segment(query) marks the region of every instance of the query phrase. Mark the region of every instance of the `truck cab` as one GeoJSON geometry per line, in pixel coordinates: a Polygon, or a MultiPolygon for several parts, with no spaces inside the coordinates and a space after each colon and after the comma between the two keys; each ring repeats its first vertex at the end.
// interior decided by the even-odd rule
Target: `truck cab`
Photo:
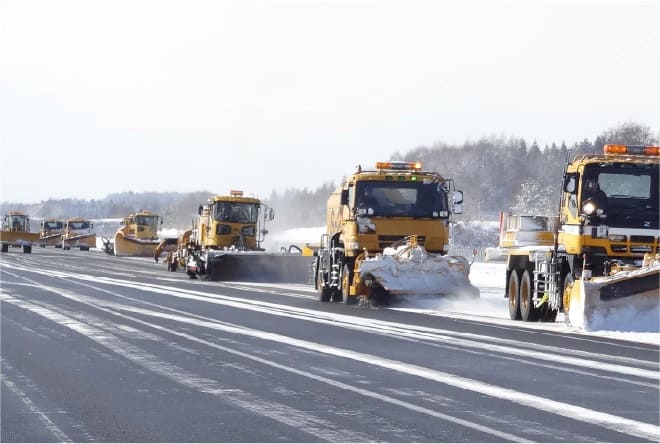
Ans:
{"type": "Polygon", "coordinates": [[[267,207],[257,198],[243,196],[243,192],[238,190],[231,190],[229,196],[216,196],[208,200],[207,204],[199,205],[198,214],[193,222],[191,241],[200,248],[209,249],[215,249],[234,248],[240,250],[261,250],[260,245],[267,233],[265,222],[274,220],[274,212],[272,208],[267,207]]]}
{"type": "Polygon", "coordinates": [[[616,145],[605,145],[604,155],[580,155],[568,166],[564,178],[560,219],[561,225],[558,235],[558,242],[569,256],[568,262],[575,277],[586,267],[595,276],[603,275],[612,262],[641,267],[644,254],[659,252],[658,238],[660,230],[659,218],[660,186],[658,174],[658,158],[651,147],[616,145]]]}

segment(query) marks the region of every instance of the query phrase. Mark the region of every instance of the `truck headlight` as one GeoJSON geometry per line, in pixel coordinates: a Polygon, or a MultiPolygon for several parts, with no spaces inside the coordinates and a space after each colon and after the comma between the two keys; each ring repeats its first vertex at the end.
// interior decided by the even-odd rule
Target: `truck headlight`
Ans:
{"type": "Polygon", "coordinates": [[[609,234],[608,238],[609,238],[610,241],[619,242],[624,242],[626,241],[626,237],[625,235],[615,234],[609,234]]]}
{"type": "Polygon", "coordinates": [[[591,202],[587,202],[583,207],[583,211],[585,214],[590,216],[593,215],[596,210],[596,206],[591,202]]]}
{"type": "Polygon", "coordinates": [[[588,216],[599,216],[603,215],[603,210],[599,208],[597,208],[595,204],[592,202],[588,202],[583,205],[583,212],[588,216]]]}

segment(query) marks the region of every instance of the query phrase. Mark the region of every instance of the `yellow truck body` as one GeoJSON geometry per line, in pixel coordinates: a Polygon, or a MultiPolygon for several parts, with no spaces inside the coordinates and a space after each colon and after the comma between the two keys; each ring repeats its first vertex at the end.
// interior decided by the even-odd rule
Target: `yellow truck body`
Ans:
{"type": "Polygon", "coordinates": [[[3,216],[2,223],[0,230],[0,251],[4,253],[9,251],[9,247],[22,247],[24,253],[31,253],[32,249],[32,245],[38,243],[39,239],[39,233],[30,232],[30,221],[29,216],[21,212],[15,211],[11,211],[3,216]]]}
{"type": "Polygon", "coordinates": [[[159,227],[162,226],[162,219],[159,215],[146,211],[139,211],[124,218],[121,226],[115,234],[114,239],[114,255],[120,256],[154,257],[157,248],[160,242],[158,235],[159,227]]]}

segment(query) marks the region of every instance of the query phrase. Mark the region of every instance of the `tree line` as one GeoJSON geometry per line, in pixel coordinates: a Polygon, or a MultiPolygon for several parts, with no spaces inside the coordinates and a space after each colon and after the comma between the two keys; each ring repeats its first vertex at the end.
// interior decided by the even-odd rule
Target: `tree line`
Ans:
{"type": "MultiPolygon", "coordinates": [[[[600,153],[605,143],[636,144],[640,145],[659,144],[659,133],[654,134],[650,127],[634,122],[627,122],[603,132],[592,141],[585,139],[569,146],[564,142],[541,148],[535,141],[529,145],[522,138],[486,137],[459,145],[450,145],[440,142],[428,147],[422,146],[391,156],[391,160],[422,161],[425,169],[436,171],[445,177],[453,179],[456,187],[464,192],[463,214],[454,219],[459,220],[496,220],[500,211],[510,211],[521,214],[557,214],[561,179],[565,163],[577,154],[600,153]]],[[[0,202],[1,213],[13,210],[23,211],[35,218],[53,217],[62,218],[78,215],[94,219],[122,218],[143,208],[163,216],[167,228],[189,229],[198,206],[216,193],[201,191],[189,193],[165,192],[127,192],[108,194],[104,199],[50,199],[34,204],[0,202]]],[[[325,207],[328,197],[343,178],[334,178],[337,182],[329,181],[312,190],[288,189],[282,192],[273,191],[264,201],[275,210],[275,219],[268,227],[274,232],[292,228],[317,227],[325,224],[325,207]]]]}

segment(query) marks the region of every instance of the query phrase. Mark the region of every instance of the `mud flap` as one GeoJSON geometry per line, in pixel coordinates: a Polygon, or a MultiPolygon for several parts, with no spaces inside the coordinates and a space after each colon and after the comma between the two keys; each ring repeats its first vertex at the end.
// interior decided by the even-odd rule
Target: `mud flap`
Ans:
{"type": "Polygon", "coordinates": [[[660,332],[660,266],[657,265],[630,272],[619,273],[613,276],[597,278],[587,281],[576,280],[571,291],[568,316],[570,324],[588,331],[605,330],[652,332],[660,332]]]}
{"type": "Polygon", "coordinates": [[[261,282],[284,282],[291,283],[312,284],[312,268],[315,257],[289,254],[265,253],[212,252],[208,254],[206,267],[207,279],[215,281],[238,281],[261,282]]]}

